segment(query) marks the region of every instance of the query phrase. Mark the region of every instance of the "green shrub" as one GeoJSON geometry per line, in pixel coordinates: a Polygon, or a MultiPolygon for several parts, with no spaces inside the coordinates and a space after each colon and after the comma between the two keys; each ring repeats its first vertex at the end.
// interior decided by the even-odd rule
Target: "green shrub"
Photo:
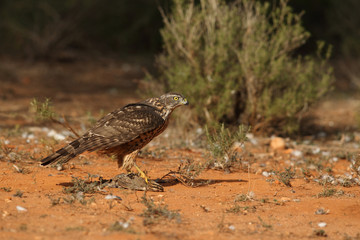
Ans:
{"type": "Polygon", "coordinates": [[[218,124],[209,128],[207,127],[205,128],[208,145],[208,148],[211,154],[210,159],[206,162],[207,167],[229,171],[231,167],[235,164],[240,162],[238,154],[235,150],[234,145],[236,143],[242,144],[246,139],[246,134],[249,129],[242,125],[240,125],[236,131],[232,131],[228,128],[224,128],[224,124],[218,124]]]}
{"type": "Polygon", "coordinates": [[[270,4],[249,0],[237,1],[227,4],[223,1],[209,0],[201,0],[199,4],[185,0],[176,0],[169,16],[161,11],[165,25],[161,32],[164,42],[163,51],[157,58],[157,66],[160,74],[159,80],[166,91],[178,91],[187,96],[197,114],[199,121],[203,123],[210,123],[222,121],[236,123],[240,120],[252,125],[254,131],[277,129],[282,128],[283,132],[290,133],[297,129],[299,120],[307,106],[317,100],[327,92],[331,81],[332,71],[326,64],[330,54],[330,50],[324,48],[324,44],[318,44],[318,58],[307,56],[303,57],[299,56],[294,57],[294,51],[306,42],[310,34],[301,26],[301,14],[293,13],[286,0],[282,0],[278,6],[270,8],[270,4]]]}

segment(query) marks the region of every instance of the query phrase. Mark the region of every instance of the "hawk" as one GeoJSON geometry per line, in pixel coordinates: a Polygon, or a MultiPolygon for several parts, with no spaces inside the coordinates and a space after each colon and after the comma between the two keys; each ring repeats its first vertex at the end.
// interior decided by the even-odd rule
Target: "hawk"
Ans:
{"type": "Polygon", "coordinates": [[[148,184],[149,182],[146,176],[135,163],[136,156],[140,150],[154,138],[163,132],[168,125],[170,116],[174,109],[183,105],[188,105],[188,101],[183,95],[176,93],[168,93],[159,97],[151,98],[145,100],[141,102],[129,104],[108,114],[100,120],[81,137],[73,141],[66,146],[58,150],[54,153],[41,160],[41,165],[44,166],[51,164],[61,165],[67,162],[76,156],[86,151],[90,151],[101,150],[101,152],[116,155],[118,162],[118,166],[123,168],[129,173],[133,165],[148,184]]]}

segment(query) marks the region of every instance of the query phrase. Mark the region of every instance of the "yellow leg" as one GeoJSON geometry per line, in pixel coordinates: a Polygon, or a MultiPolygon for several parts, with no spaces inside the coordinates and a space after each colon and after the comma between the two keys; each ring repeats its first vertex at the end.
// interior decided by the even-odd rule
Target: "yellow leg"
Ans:
{"type": "Polygon", "coordinates": [[[148,178],[144,172],[135,164],[134,165],[134,166],[139,173],[141,178],[142,177],[144,179],[147,184],[148,184],[149,180],[148,182],[148,178]]]}
{"type": "Polygon", "coordinates": [[[136,157],[139,151],[140,150],[137,150],[125,156],[124,159],[123,168],[127,170],[128,173],[131,172],[131,167],[134,166],[138,172],[141,178],[143,178],[146,183],[147,187],[147,189],[151,189],[153,191],[162,191],[164,190],[162,186],[154,181],[150,180],[142,170],[136,165],[135,160],[136,157]]]}
{"type": "Polygon", "coordinates": [[[159,184],[154,181],[150,180],[149,179],[143,171],[135,164],[134,165],[134,166],[139,173],[141,178],[143,178],[145,181],[148,187],[148,189],[151,189],[153,191],[164,191],[163,187],[159,184]]]}

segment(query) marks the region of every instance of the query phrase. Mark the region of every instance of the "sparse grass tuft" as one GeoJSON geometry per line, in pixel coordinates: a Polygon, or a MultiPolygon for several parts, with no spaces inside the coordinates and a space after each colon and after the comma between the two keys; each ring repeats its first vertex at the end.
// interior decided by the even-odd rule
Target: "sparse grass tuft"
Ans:
{"type": "Polygon", "coordinates": [[[44,102],[38,101],[38,100],[34,98],[30,103],[30,109],[34,114],[35,112],[35,120],[38,122],[44,122],[51,121],[56,117],[56,113],[53,110],[53,108],[50,99],[46,98],[44,102]]]}
{"type": "Polygon", "coordinates": [[[313,232],[314,235],[320,237],[327,237],[327,235],[325,231],[326,230],[320,229],[315,229],[313,232]]]}
{"type": "Polygon", "coordinates": [[[12,191],[11,187],[1,187],[0,189],[5,191],[6,192],[11,192],[12,191]]]}
{"type": "Polygon", "coordinates": [[[108,229],[109,231],[113,231],[129,233],[135,234],[136,233],[134,229],[131,226],[132,218],[127,221],[117,221],[111,225],[108,229]]]}
{"type": "Polygon", "coordinates": [[[167,205],[163,206],[160,204],[156,205],[153,201],[152,199],[146,197],[145,193],[142,198],[142,202],[146,207],[141,215],[142,216],[144,217],[143,222],[144,225],[150,225],[154,224],[160,220],[161,219],[174,220],[178,223],[182,222],[181,221],[181,218],[179,213],[174,211],[168,210],[167,205]]]}
{"type": "Polygon", "coordinates": [[[247,206],[243,207],[237,204],[234,204],[231,208],[227,209],[226,210],[227,213],[241,213],[245,215],[250,212],[251,213],[257,212],[256,211],[256,207],[254,206],[247,206]]]}
{"type": "Polygon", "coordinates": [[[186,163],[182,162],[181,163],[176,171],[171,171],[162,177],[161,179],[165,179],[168,177],[174,178],[178,181],[187,186],[193,187],[198,186],[194,181],[201,173],[206,167],[205,165],[198,162],[195,162],[189,159],[186,159],[186,163]]]}
{"type": "Polygon", "coordinates": [[[243,207],[242,207],[239,205],[235,204],[235,205],[228,209],[226,209],[226,212],[229,213],[238,213],[243,212],[241,211],[245,208],[243,207]]]}
{"type": "Polygon", "coordinates": [[[272,227],[272,225],[265,223],[259,215],[258,218],[259,219],[262,226],[263,227],[269,229],[273,228],[272,227]]]}
{"type": "Polygon", "coordinates": [[[253,199],[251,195],[252,194],[240,194],[236,195],[234,202],[244,202],[249,201],[253,199]]]}
{"type": "Polygon", "coordinates": [[[54,112],[50,99],[46,98],[44,102],[38,101],[38,100],[34,98],[30,103],[30,111],[31,111],[36,114],[35,115],[35,121],[43,123],[46,122],[53,122],[61,125],[73,133],[76,137],[80,137],[80,136],[69,124],[64,116],[63,117],[62,121],[58,120],[58,115],[54,112]]]}
{"type": "Polygon", "coordinates": [[[317,196],[318,198],[323,197],[339,196],[344,195],[344,191],[335,189],[336,188],[329,188],[325,187],[321,193],[317,194],[317,196]]]}
{"type": "Polygon", "coordinates": [[[289,187],[293,187],[292,186],[290,182],[290,180],[294,178],[295,174],[295,171],[291,171],[291,167],[287,168],[286,167],[284,172],[276,172],[276,176],[280,182],[281,182],[285,185],[289,187]]]}
{"type": "Polygon", "coordinates": [[[63,193],[76,193],[74,194],[81,192],[85,194],[86,193],[94,193],[98,191],[103,188],[106,184],[100,176],[99,181],[91,181],[93,176],[90,174],[87,175],[89,176],[85,179],[80,178],[76,177],[72,177],[72,184],[74,184],[70,187],[64,187],[63,191],[65,192],[63,193]]]}
{"type": "MultiPolygon", "coordinates": [[[[62,198],[63,201],[68,204],[72,204],[77,201],[81,203],[82,205],[86,205],[90,203],[95,201],[95,198],[85,199],[85,194],[92,194],[98,191],[99,191],[107,185],[107,183],[103,181],[104,180],[100,177],[99,176],[99,181],[92,181],[92,178],[98,176],[94,175],[88,174],[87,178],[84,179],[76,177],[72,177],[72,186],[63,188],[63,192],[67,194],[72,194],[68,197],[66,197],[62,198]]],[[[59,201],[55,199],[56,200],[51,200],[53,206],[55,203],[55,205],[59,204],[60,200],[59,201]]]]}
{"type": "Polygon", "coordinates": [[[232,132],[229,128],[225,128],[224,124],[215,124],[212,128],[207,127],[205,128],[207,139],[208,144],[208,148],[211,154],[211,159],[207,162],[207,166],[211,168],[220,169],[229,171],[232,166],[236,163],[239,163],[240,161],[238,154],[238,152],[234,151],[234,143],[239,142],[241,145],[246,139],[246,134],[249,129],[241,124],[236,131],[232,132]]]}
{"type": "Polygon", "coordinates": [[[53,198],[49,197],[49,198],[51,202],[51,206],[55,206],[59,204],[60,204],[61,197],[60,199],[60,197],[58,198],[53,198]]]}
{"type": "Polygon", "coordinates": [[[20,190],[17,190],[15,194],[12,196],[22,198],[23,194],[24,193],[20,190]]]}

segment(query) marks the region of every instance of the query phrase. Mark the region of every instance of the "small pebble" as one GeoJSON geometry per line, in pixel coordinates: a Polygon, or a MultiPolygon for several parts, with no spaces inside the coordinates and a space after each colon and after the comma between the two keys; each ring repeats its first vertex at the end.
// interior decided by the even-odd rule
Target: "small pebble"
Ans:
{"type": "Polygon", "coordinates": [[[234,231],[236,229],[234,225],[230,225],[228,228],[232,231],[234,231]]]}
{"type": "Polygon", "coordinates": [[[105,199],[109,200],[114,199],[122,200],[122,198],[118,196],[110,194],[109,194],[105,196],[105,199]]]}
{"type": "Polygon", "coordinates": [[[200,205],[201,208],[206,212],[210,212],[210,208],[204,205],[200,205]]]}
{"type": "Polygon", "coordinates": [[[324,151],[326,152],[322,152],[322,156],[330,156],[330,152],[328,152],[324,151]]]}
{"type": "Polygon", "coordinates": [[[59,133],[58,133],[54,130],[50,130],[47,134],[48,137],[53,137],[55,140],[60,141],[65,139],[66,137],[63,135],[59,133]]]}
{"type": "Polygon", "coordinates": [[[320,222],[319,221],[318,226],[322,228],[327,226],[327,223],[325,222],[320,222]]]}
{"type": "Polygon", "coordinates": [[[275,137],[271,139],[270,146],[274,151],[280,150],[284,150],[286,146],[286,143],[284,139],[280,137],[275,137]]]}
{"type": "Polygon", "coordinates": [[[295,150],[291,152],[292,155],[296,157],[300,157],[304,154],[299,150],[295,150]]]}
{"type": "Polygon", "coordinates": [[[3,211],[2,214],[3,217],[8,217],[6,216],[10,215],[7,211],[3,211]]]}
{"type": "Polygon", "coordinates": [[[315,154],[321,153],[319,152],[321,151],[319,147],[315,147],[317,148],[312,149],[312,153],[315,154]]]}
{"type": "Polygon", "coordinates": [[[319,132],[317,135],[317,137],[322,138],[324,138],[328,135],[324,132],[319,132]]]}
{"type": "Polygon", "coordinates": [[[27,209],[21,206],[16,206],[17,211],[20,212],[27,212],[27,209]]]}
{"type": "Polygon", "coordinates": [[[199,127],[199,128],[196,129],[196,133],[200,135],[203,133],[203,129],[199,127]]]}
{"type": "Polygon", "coordinates": [[[281,197],[280,201],[283,202],[287,202],[291,201],[291,199],[287,197],[281,197]]]}

